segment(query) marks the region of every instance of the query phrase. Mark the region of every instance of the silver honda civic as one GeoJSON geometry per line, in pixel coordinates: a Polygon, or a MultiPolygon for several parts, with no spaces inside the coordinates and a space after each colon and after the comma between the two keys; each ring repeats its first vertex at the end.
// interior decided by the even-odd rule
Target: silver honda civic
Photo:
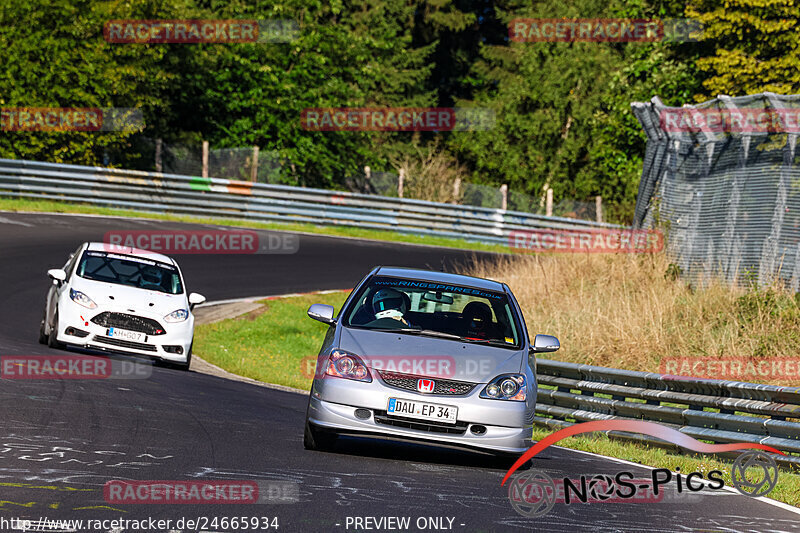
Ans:
{"type": "Polygon", "coordinates": [[[537,393],[535,354],[556,351],[560,344],[554,336],[536,335],[532,346],[519,305],[506,284],[479,278],[432,271],[378,266],[355,287],[336,318],[332,306],[315,304],[308,309],[308,316],[329,326],[317,363],[306,416],[304,444],[307,449],[330,449],[339,435],[370,435],[481,449],[500,454],[518,454],[529,448],[537,393]]]}

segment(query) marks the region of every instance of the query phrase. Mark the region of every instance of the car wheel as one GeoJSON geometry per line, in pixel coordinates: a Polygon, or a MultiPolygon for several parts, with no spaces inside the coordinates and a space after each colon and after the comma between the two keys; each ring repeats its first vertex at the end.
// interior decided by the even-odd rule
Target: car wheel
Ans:
{"type": "Polygon", "coordinates": [[[314,426],[307,420],[306,422],[304,436],[304,445],[305,449],[322,451],[332,449],[337,437],[335,433],[323,430],[314,426]]]}
{"type": "Polygon", "coordinates": [[[50,330],[49,334],[47,338],[47,345],[51,348],[58,348],[62,347],[62,343],[57,340],[58,326],[58,312],[57,307],[53,319],[53,323],[50,330]]]}
{"type": "Polygon", "coordinates": [[[41,344],[48,344],[48,335],[45,333],[46,309],[44,315],[40,323],[39,336],[38,342],[41,344]]]}

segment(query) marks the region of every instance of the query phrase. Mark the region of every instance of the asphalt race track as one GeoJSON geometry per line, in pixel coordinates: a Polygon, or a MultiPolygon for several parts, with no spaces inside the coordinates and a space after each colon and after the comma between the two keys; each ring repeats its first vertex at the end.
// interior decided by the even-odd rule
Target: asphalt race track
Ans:
{"type": "MultiPolygon", "coordinates": [[[[373,529],[355,528],[354,517],[410,517],[409,531],[626,531],[649,532],[698,531],[800,531],[798,513],[731,492],[706,490],[657,503],[619,503],[559,504],[547,515],[533,520],[515,513],[500,482],[509,464],[481,454],[367,439],[340,439],[335,453],[304,451],[302,439],[306,397],[197,373],[154,367],[151,378],[132,380],[0,380],[0,525],[3,519],[171,519],[209,517],[277,517],[280,531],[375,531],[375,522],[360,522],[373,529]],[[103,485],[111,479],[152,480],[242,480],[295,482],[300,491],[297,503],[235,505],[111,505],[104,500],[103,485]]],[[[424,247],[301,235],[299,253],[288,255],[178,255],[189,290],[202,293],[210,300],[351,287],[375,264],[453,269],[471,259],[472,253],[424,247]]],[[[0,277],[4,291],[0,306],[0,355],[61,354],[37,343],[37,331],[48,283],[45,270],[60,267],[81,241],[101,240],[107,230],[204,228],[154,221],[52,215],[0,213],[0,277]]],[[[551,447],[533,461],[531,469],[559,478],[630,471],[647,479],[651,471],[580,453],[551,447]]],[[[242,531],[208,525],[207,531],[242,531]]]]}

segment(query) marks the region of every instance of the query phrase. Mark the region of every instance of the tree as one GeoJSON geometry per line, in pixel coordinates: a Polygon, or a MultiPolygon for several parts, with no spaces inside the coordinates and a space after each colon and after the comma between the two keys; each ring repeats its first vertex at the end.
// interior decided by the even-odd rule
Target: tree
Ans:
{"type": "Polygon", "coordinates": [[[698,69],[704,75],[703,90],[697,94],[696,100],[703,101],[721,94],[735,96],[751,94],[767,91],[783,94],[795,94],[800,92],[800,55],[797,51],[800,44],[800,35],[797,30],[800,7],[792,0],[728,0],[723,4],[709,0],[693,0],[687,4],[686,15],[700,20],[704,26],[704,41],[707,45],[701,58],[697,60],[698,69]]]}
{"type": "MultiPolygon", "coordinates": [[[[134,12],[132,7],[120,8],[87,0],[32,0],[28,2],[6,2],[0,12],[0,45],[4,51],[4,68],[0,75],[0,107],[79,107],[84,108],[135,107],[157,113],[165,105],[160,99],[161,90],[171,81],[171,74],[158,70],[158,61],[166,51],[155,47],[134,48],[104,42],[102,35],[104,21],[114,18],[130,18],[134,12]]],[[[0,157],[92,164],[102,163],[104,152],[124,146],[133,132],[33,132],[7,131],[0,134],[0,157]]]]}

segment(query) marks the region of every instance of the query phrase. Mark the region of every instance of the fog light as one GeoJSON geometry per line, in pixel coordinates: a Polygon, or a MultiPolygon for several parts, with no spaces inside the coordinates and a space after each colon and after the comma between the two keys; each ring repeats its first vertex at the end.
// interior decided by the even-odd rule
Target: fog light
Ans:
{"type": "Polygon", "coordinates": [[[183,354],[184,350],[182,346],[178,345],[165,345],[161,347],[163,348],[163,350],[168,353],[180,355],[183,354]]]}
{"type": "Polygon", "coordinates": [[[471,432],[476,435],[483,435],[486,433],[487,429],[485,426],[481,425],[472,425],[471,428],[471,432]]]}
{"type": "Polygon", "coordinates": [[[371,416],[371,411],[367,409],[360,408],[355,410],[355,416],[360,419],[365,420],[370,418],[371,416]]]}

